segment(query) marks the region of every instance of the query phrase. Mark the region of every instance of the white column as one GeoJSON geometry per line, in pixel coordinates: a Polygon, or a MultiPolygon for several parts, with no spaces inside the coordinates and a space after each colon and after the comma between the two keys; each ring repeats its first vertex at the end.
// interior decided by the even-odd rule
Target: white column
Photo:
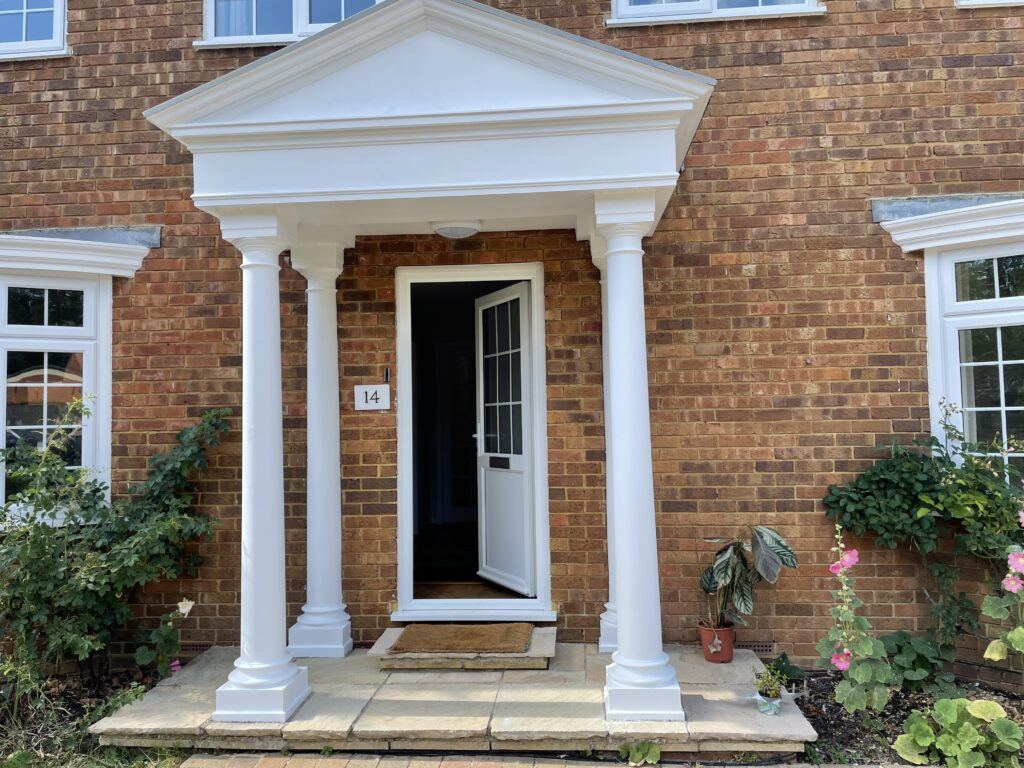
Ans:
{"type": "Polygon", "coordinates": [[[614,575],[617,591],[617,648],[608,667],[605,694],[607,718],[621,720],[684,720],[676,673],[663,649],[654,499],[645,320],[642,237],[649,232],[654,220],[654,196],[634,195],[620,197],[604,196],[597,198],[597,230],[605,242],[609,377],[607,447],[612,529],[615,546],[614,575]]]}
{"type": "Polygon", "coordinates": [[[244,228],[232,229],[222,224],[224,236],[242,252],[242,496],[241,519],[241,653],[227,682],[217,690],[214,720],[249,722],[256,721],[285,722],[309,693],[307,668],[296,666],[286,647],[286,610],[281,347],[278,256],[287,244],[277,237],[276,221],[246,220],[244,228]]]}
{"type": "Polygon", "coordinates": [[[612,653],[618,648],[617,625],[615,565],[615,542],[613,521],[613,495],[611,491],[611,479],[613,475],[610,469],[611,457],[608,449],[610,370],[608,347],[608,301],[606,271],[606,263],[604,255],[605,244],[600,238],[595,236],[592,241],[592,258],[600,273],[601,304],[602,312],[602,356],[606,478],[606,517],[608,572],[608,600],[599,619],[600,630],[598,647],[600,653],[612,653]]]}
{"type": "Polygon", "coordinates": [[[342,526],[339,359],[336,282],[343,265],[341,245],[316,243],[292,247],[292,266],[307,279],[307,596],[301,614],[288,633],[289,649],[295,657],[343,657],[352,650],[351,623],[342,592],[342,526]]]}

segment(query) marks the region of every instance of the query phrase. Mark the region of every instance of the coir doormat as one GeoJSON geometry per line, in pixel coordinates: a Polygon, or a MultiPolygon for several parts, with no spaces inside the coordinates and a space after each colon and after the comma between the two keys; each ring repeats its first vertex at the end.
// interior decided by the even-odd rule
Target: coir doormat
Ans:
{"type": "Polygon", "coordinates": [[[529,647],[533,626],[528,623],[497,623],[493,624],[413,624],[405,627],[401,634],[388,650],[388,654],[423,653],[525,653],[529,647]]]}

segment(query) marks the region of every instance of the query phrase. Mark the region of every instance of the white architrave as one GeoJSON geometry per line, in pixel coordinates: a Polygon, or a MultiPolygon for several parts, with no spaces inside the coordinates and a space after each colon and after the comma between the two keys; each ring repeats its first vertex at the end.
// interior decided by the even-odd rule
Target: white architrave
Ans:
{"type": "Polygon", "coordinates": [[[339,380],[339,357],[336,282],[344,265],[343,248],[355,244],[350,241],[343,243],[299,243],[291,248],[291,265],[307,279],[307,292],[307,597],[302,612],[288,632],[289,650],[295,657],[343,657],[352,650],[351,622],[342,593],[342,518],[339,380]]]}
{"type": "Polygon", "coordinates": [[[895,243],[907,252],[1005,240],[1024,240],[1024,199],[972,206],[882,222],[881,227],[891,234],[895,243]]]}
{"type": "Polygon", "coordinates": [[[605,689],[606,717],[616,720],[684,720],[680,689],[673,666],[663,649],[647,367],[642,238],[652,232],[656,221],[654,195],[644,192],[627,194],[601,194],[595,199],[595,229],[604,242],[604,272],[607,283],[607,347],[610,366],[606,393],[608,472],[612,535],[615,551],[613,578],[617,589],[617,648],[608,667],[605,689]]]}
{"type": "Polygon", "coordinates": [[[242,485],[241,524],[241,651],[227,682],[218,688],[213,720],[243,722],[285,722],[309,694],[307,668],[296,666],[286,647],[286,607],[283,454],[283,419],[279,271],[279,255],[287,246],[274,211],[258,211],[220,220],[223,236],[242,253],[242,485]]]}
{"type": "Polygon", "coordinates": [[[150,246],[109,243],[96,241],[11,234],[0,234],[0,269],[23,270],[132,277],[141,265],[143,259],[150,251],[150,246]]]}

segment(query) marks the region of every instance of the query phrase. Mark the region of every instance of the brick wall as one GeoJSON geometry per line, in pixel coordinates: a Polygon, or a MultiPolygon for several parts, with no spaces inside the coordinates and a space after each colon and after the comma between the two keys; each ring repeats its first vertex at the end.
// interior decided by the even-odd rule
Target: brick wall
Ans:
{"type": "MultiPolygon", "coordinates": [[[[755,520],[776,526],[798,547],[803,567],[760,595],[758,615],[740,639],[770,640],[806,658],[827,621],[830,529],[818,503],[827,485],[847,478],[874,455],[872,445],[911,437],[926,428],[924,305],[920,257],[902,255],[869,216],[869,197],[1023,190],[1024,19],[1016,8],[957,10],[951,0],[829,0],[826,17],[607,29],[601,24],[608,2],[533,0],[495,4],[524,16],[718,78],[718,85],[666,218],[651,241],[647,272],[650,367],[666,635],[688,640],[699,609],[696,578],[701,537],[731,533],[738,524],[755,520]]],[[[140,475],[148,456],[205,408],[239,403],[239,257],[219,239],[215,222],[191,206],[190,156],[143,121],[141,110],[243,64],[266,49],[194,50],[190,42],[201,35],[201,1],[69,0],[70,59],[0,63],[0,228],[162,224],[164,247],[152,254],[133,281],[116,281],[114,447],[117,489],[140,475]]],[[[548,345],[553,569],[564,637],[593,640],[604,589],[597,291],[587,256],[569,234],[488,236],[457,248],[429,238],[360,241],[341,284],[344,388],[394,363],[392,272],[395,264],[543,258],[550,278],[548,332],[572,343],[548,345]]],[[[344,413],[347,587],[360,641],[369,641],[381,628],[394,585],[394,425],[391,417],[344,413]]],[[[153,616],[184,593],[201,600],[187,640],[228,643],[237,638],[238,438],[236,430],[203,477],[201,504],[222,520],[198,581],[152,590],[140,600],[140,612],[153,616]]],[[[301,602],[303,414],[302,280],[284,272],[284,322],[291,599],[301,602]]],[[[915,627],[926,612],[913,559],[856,541],[865,554],[858,585],[880,628],[915,627]]]]}

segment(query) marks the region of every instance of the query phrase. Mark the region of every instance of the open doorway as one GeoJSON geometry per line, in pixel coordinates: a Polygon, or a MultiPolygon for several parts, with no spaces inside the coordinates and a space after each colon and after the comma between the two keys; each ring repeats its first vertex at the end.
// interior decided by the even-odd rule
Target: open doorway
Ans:
{"type": "Polygon", "coordinates": [[[413,432],[413,598],[430,600],[467,599],[513,599],[535,596],[532,549],[532,512],[528,470],[528,425],[524,428],[523,413],[530,399],[522,394],[528,370],[526,330],[530,286],[522,281],[482,281],[478,282],[420,283],[411,285],[413,432]]]}

